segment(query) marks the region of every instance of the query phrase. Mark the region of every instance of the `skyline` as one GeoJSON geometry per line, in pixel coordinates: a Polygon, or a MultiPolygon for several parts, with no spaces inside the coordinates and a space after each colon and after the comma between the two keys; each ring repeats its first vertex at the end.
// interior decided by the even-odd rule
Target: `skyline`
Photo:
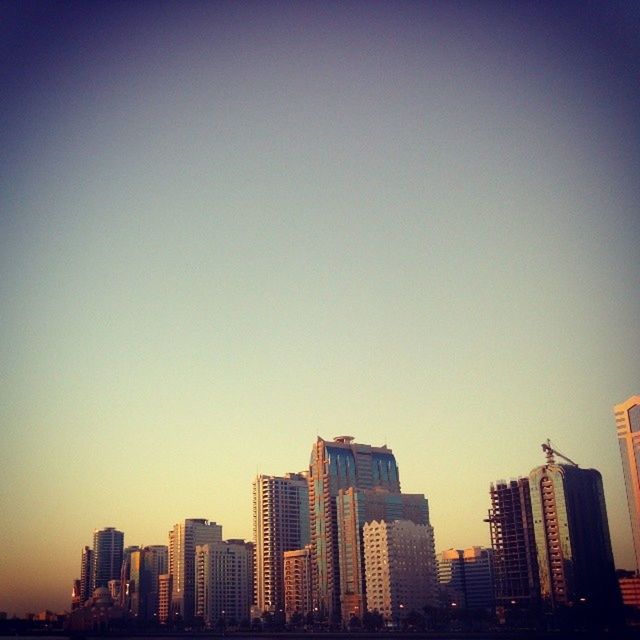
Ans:
{"type": "Polygon", "coordinates": [[[343,434],[394,449],[403,492],[427,495],[437,550],[488,544],[489,483],[526,474],[545,460],[540,446],[548,437],[567,457],[602,473],[617,567],[632,568],[634,557],[613,407],[640,391],[639,204],[640,130],[638,10],[621,3],[584,7],[571,2],[550,5],[374,3],[66,3],[4,3],[0,25],[2,113],[0,176],[0,348],[1,510],[6,543],[0,558],[0,609],[9,613],[69,607],[71,585],[93,530],[112,525],[125,533],[125,544],[165,544],[170,526],[185,518],[208,518],[223,525],[223,538],[251,538],[251,483],[258,473],[278,475],[306,470],[313,441],[343,434]]]}

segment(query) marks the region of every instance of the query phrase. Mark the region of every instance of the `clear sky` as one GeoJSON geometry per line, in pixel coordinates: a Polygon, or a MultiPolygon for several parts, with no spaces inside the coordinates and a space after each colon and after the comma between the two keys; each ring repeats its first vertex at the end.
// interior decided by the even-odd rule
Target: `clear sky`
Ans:
{"type": "Polygon", "coordinates": [[[72,580],[79,575],[80,553],[95,528],[113,525],[125,532],[125,544],[166,544],[168,529],[184,517],[205,517],[223,524],[223,536],[251,538],[251,482],[256,473],[281,474],[306,468],[314,438],[348,434],[365,443],[390,445],[397,457],[403,490],[428,495],[438,550],[488,543],[489,482],[525,474],[545,460],[540,445],[548,437],[572,459],[603,474],[617,566],[634,566],[612,406],[640,391],[639,108],[640,13],[635,3],[207,2],[4,2],[0,5],[0,149],[0,518],[0,609],[9,613],[69,607],[72,580]]]}

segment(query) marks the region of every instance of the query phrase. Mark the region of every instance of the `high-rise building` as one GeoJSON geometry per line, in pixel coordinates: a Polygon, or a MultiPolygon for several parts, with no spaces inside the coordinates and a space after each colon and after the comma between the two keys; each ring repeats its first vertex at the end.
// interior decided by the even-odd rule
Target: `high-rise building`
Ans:
{"type": "Polygon", "coordinates": [[[309,541],[309,506],[307,477],[306,473],[288,473],[284,477],[261,475],[257,476],[253,484],[253,532],[255,556],[254,560],[256,605],[261,612],[277,614],[284,609],[284,568],[283,555],[286,551],[303,548],[309,541]]]}
{"type": "Polygon", "coordinates": [[[117,530],[113,527],[106,528],[94,531],[93,540],[92,573],[92,591],[100,587],[107,587],[110,581],[115,580],[119,582],[120,578],[123,558],[124,538],[123,532],[117,530]]]}
{"type": "Polygon", "coordinates": [[[529,479],[525,477],[508,481],[500,480],[490,486],[491,506],[488,519],[494,558],[494,579],[496,606],[500,608],[509,608],[532,609],[539,600],[539,587],[538,568],[529,483],[529,479]]]}
{"type": "Polygon", "coordinates": [[[627,499],[634,545],[636,564],[636,571],[640,571],[640,396],[633,396],[626,401],[614,407],[614,412],[618,439],[625,482],[627,499]]]}
{"type": "Polygon", "coordinates": [[[80,593],[81,589],[81,579],[74,579],[72,588],[71,609],[75,610],[81,607],[83,603],[81,599],[80,593]]]}
{"type": "Polygon", "coordinates": [[[321,618],[336,622],[341,618],[337,510],[336,500],[339,490],[354,487],[365,489],[381,487],[393,493],[400,493],[399,475],[393,452],[385,446],[379,447],[355,443],[351,436],[340,436],[329,442],[318,437],[311,454],[309,477],[309,503],[314,593],[314,605],[321,618]]]}
{"type": "Polygon", "coordinates": [[[172,579],[170,573],[159,575],[158,586],[158,620],[160,624],[165,625],[170,622],[171,612],[171,607],[172,579]]]}
{"type": "Polygon", "coordinates": [[[380,521],[408,520],[418,524],[429,525],[428,503],[424,495],[393,493],[386,489],[378,487],[371,489],[360,489],[352,487],[346,489],[340,489],[336,498],[338,538],[338,549],[340,577],[340,592],[342,620],[345,625],[354,617],[361,620],[367,608],[366,599],[362,529],[367,522],[380,521]]]}
{"type": "Polygon", "coordinates": [[[128,580],[128,611],[136,618],[147,621],[154,621],[158,619],[159,594],[159,576],[166,573],[168,569],[168,547],[163,545],[154,545],[134,550],[130,553],[128,580]]]}
{"type": "Polygon", "coordinates": [[[529,477],[542,602],[553,608],[576,605],[589,612],[593,619],[618,616],[620,600],[613,559],[601,473],[594,469],[583,469],[574,464],[556,464],[553,450],[547,446],[547,463],[532,470],[529,477]]]}
{"type": "Polygon", "coordinates": [[[169,533],[169,572],[172,576],[171,617],[173,621],[192,622],[195,611],[195,550],[196,546],[222,541],[222,526],[204,519],[188,519],[176,524],[169,533]]]}
{"type": "Polygon", "coordinates": [[[82,549],[80,580],[80,600],[83,605],[92,595],[92,578],[93,556],[93,552],[91,548],[87,546],[82,549]]]}
{"type": "Polygon", "coordinates": [[[367,606],[370,611],[377,610],[391,624],[399,627],[410,612],[421,612],[425,606],[433,606],[437,603],[435,556],[433,530],[431,526],[417,524],[403,519],[391,522],[367,522],[363,528],[367,606]]]}
{"type": "Polygon", "coordinates": [[[466,598],[464,572],[463,551],[458,549],[447,549],[439,554],[437,560],[437,575],[440,599],[440,604],[444,607],[448,607],[452,606],[466,608],[466,598]]]}
{"type": "Polygon", "coordinates": [[[286,622],[291,622],[295,615],[302,616],[306,622],[309,615],[313,613],[312,573],[311,566],[311,545],[306,545],[303,549],[293,550],[284,552],[285,613],[286,622]]]}
{"type": "Polygon", "coordinates": [[[123,553],[123,557],[120,575],[120,585],[119,600],[118,604],[126,611],[131,611],[130,584],[131,558],[133,553],[139,551],[140,547],[136,545],[134,546],[129,546],[124,548],[123,553]]]}
{"type": "Polygon", "coordinates": [[[251,563],[252,545],[248,545],[242,541],[229,541],[197,545],[195,550],[196,562],[195,570],[196,586],[195,592],[196,616],[202,619],[208,628],[213,628],[220,620],[226,625],[237,625],[241,623],[248,623],[251,604],[251,591],[249,573],[251,563]]]}

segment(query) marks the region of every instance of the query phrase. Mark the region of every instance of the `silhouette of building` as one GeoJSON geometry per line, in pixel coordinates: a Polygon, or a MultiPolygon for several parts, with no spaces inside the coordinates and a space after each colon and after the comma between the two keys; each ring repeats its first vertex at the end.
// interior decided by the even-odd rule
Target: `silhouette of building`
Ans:
{"type": "Polygon", "coordinates": [[[255,602],[261,613],[268,612],[276,615],[284,609],[284,552],[301,548],[309,543],[309,505],[307,475],[306,473],[288,473],[284,477],[261,475],[257,476],[253,484],[253,532],[255,555],[254,561],[255,581],[255,602]]]}
{"type": "Polygon", "coordinates": [[[329,442],[319,437],[313,446],[310,463],[309,478],[309,502],[314,600],[314,608],[321,619],[337,623],[341,617],[337,509],[336,500],[339,490],[354,487],[365,489],[381,487],[395,493],[400,493],[398,469],[392,451],[385,446],[379,447],[355,443],[351,436],[340,436],[329,442]]]}
{"type": "Polygon", "coordinates": [[[222,541],[222,526],[204,519],[187,519],[175,525],[169,533],[169,572],[172,576],[171,583],[172,588],[171,599],[171,622],[184,622],[189,623],[193,620],[195,612],[195,554],[196,546],[222,541]]]}
{"type": "Polygon", "coordinates": [[[495,598],[496,608],[531,610],[539,602],[539,585],[537,557],[529,483],[528,477],[508,481],[500,480],[490,486],[491,506],[488,517],[493,555],[495,598]]]}
{"type": "Polygon", "coordinates": [[[113,580],[120,580],[123,557],[124,539],[124,534],[113,527],[106,528],[94,531],[93,540],[92,569],[92,592],[99,587],[108,587],[109,582],[113,580]]]}
{"type": "Polygon", "coordinates": [[[82,551],[81,561],[80,582],[80,599],[83,604],[92,595],[92,578],[93,556],[93,552],[91,548],[87,546],[85,546],[82,551]]]}
{"type": "Polygon", "coordinates": [[[614,414],[624,476],[628,507],[633,538],[636,561],[636,571],[640,571],[640,396],[633,396],[626,401],[614,407],[614,414]]]}

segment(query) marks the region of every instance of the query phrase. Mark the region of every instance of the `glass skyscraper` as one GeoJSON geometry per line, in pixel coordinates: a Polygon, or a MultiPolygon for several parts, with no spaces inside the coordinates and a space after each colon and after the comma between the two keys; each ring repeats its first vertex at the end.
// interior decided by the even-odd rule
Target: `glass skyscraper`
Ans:
{"type": "Polygon", "coordinates": [[[620,450],[625,483],[636,561],[636,571],[640,571],[640,396],[633,396],[626,401],[614,407],[617,434],[620,450]]]}
{"type": "Polygon", "coordinates": [[[123,560],[124,534],[113,527],[108,527],[103,529],[94,531],[93,540],[92,573],[92,593],[96,588],[108,586],[109,580],[120,580],[121,569],[123,560]]]}

